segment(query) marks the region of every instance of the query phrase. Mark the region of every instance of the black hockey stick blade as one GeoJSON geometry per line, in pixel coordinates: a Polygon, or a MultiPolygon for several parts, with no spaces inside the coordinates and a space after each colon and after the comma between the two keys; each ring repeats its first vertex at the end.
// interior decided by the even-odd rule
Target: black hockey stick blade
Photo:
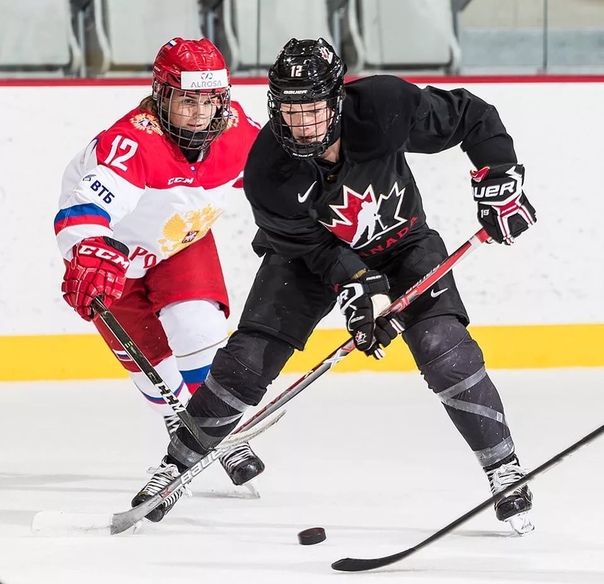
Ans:
{"type": "Polygon", "coordinates": [[[400,552],[391,555],[378,558],[343,558],[333,563],[331,567],[336,571],[359,572],[384,567],[402,560],[446,535],[482,511],[494,504],[495,500],[508,495],[513,491],[549,469],[583,446],[591,442],[604,432],[604,424],[564,450],[558,453],[514,483],[510,485],[502,491],[496,497],[492,497],[484,501],[427,538],[412,547],[400,552]]]}

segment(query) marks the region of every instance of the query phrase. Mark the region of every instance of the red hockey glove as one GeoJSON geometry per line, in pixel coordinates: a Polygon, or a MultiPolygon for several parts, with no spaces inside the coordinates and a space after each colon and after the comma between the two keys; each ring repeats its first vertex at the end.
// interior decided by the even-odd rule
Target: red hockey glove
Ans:
{"type": "Polygon", "coordinates": [[[489,167],[485,167],[477,171],[471,171],[471,180],[474,199],[478,205],[478,219],[489,235],[494,241],[508,245],[514,243],[515,238],[536,222],[536,215],[535,210],[523,192],[524,168],[522,164],[506,164],[489,167]]]}
{"type": "Polygon", "coordinates": [[[388,296],[389,286],[386,276],[376,271],[370,270],[357,277],[344,282],[337,287],[338,294],[337,301],[340,309],[346,320],[346,325],[353,338],[356,347],[368,355],[380,359],[385,356],[383,349],[404,329],[394,316],[382,317],[377,316],[391,304],[388,296]]]}
{"type": "Polygon", "coordinates": [[[128,254],[128,248],[123,244],[109,237],[93,237],[85,239],[75,246],[73,250],[73,258],[67,265],[62,286],[63,297],[68,304],[73,307],[82,318],[89,321],[94,317],[91,305],[94,298],[98,296],[102,297],[107,307],[122,295],[126,279],[125,275],[129,265],[128,254]]]}

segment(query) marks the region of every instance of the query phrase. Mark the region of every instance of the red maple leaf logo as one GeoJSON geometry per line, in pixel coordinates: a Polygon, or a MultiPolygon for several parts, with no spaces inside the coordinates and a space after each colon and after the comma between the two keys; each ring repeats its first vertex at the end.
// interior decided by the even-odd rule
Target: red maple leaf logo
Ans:
{"type": "Polygon", "coordinates": [[[354,249],[363,247],[382,236],[386,232],[398,227],[407,221],[400,213],[405,188],[400,190],[396,181],[387,195],[380,194],[376,199],[372,183],[360,194],[343,184],[343,199],[341,205],[333,204],[329,206],[335,216],[330,222],[320,222],[340,239],[346,242],[354,249]]]}

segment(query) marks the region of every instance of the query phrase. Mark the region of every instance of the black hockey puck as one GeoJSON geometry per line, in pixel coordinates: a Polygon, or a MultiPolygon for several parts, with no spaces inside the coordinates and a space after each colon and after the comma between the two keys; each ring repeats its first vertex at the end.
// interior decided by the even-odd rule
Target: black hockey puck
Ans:
{"type": "Polygon", "coordinates": [[[301,545],[311,545],[319,543],[325,541],[326,537],[326,533],[323,527],[312,527],[304,530],[298,533],[298,540],[301,545]]]}

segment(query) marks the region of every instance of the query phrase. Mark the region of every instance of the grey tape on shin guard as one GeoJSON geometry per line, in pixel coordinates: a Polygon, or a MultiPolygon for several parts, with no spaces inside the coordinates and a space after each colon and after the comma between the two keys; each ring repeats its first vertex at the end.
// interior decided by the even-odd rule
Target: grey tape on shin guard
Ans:
{"type": "Polygon", "coordinates": [[[220,385],[214,378],[211,372],[207,376],[205,382],[206,387],[217,397],[226,404],[235,410],[242,413],[250,406],[233,395],[233,393],[220,385]]]}
{"type": "MultiPolygon", "coordinates": [[[[190,467],[203,457],[217,442],[216,438],[211,437],[207,435],[202,431],[199,431],[199,433],[204,451],[203,453],[197,452],[188,446],[175,434],[172,435],[167,450],[168,455],[182,464],[188,467],[190,467]]],[[[195,445],[199,450],[200,446],[195,445]]]]}
{"type": "Polygon", "coordinates": [[[482,468],[494,465],[506,458],[515,451],[515,446],[510,434],[506,438],[494,446],[480,450],[474,452],[482,468]]]}
{"type": "Polygon", "coordinates": [[[462,324],[451,317],[438,317],[422,322],[406,331],[405,338],[427,383],[440,399],[453,422],[475,454],[481,466],[490,466],[514,452],[514,446],[505,417],[500,396],[486,372],[481,350],[462,324]]]}
{"type": "Polygon", "coordinates": [[[488,406],[461,400],[454,398],[458,395],[473,388],[487,376],[486,371],[483,366],[480,370],[449,388],[437,394],[443,405],[456,409],[494,420],[502,424],[507,426],[504,414],[488,406]]]}
{"type": "MultiPolygon", "coordinates": [[[[266,388],[277,376],[285,363],[293,352],[293,348],[282,340],[261,334],[237,331],[232,336],[226,346],[217,352],[206,380],[192,397],[187,407],[188,413],[194,417],[204,440],[205,453],[211,448],[216,446],[233,429],[248,407],[258,404],[266,392],[266,388]]],[[[191,435],[181,429],[171,440],[168,451],[171,456],[185,465],[193,464],[200,458],[199,447],[191,435]]]]}
{"type": "Polygon", "coordinates": [[[213,448],[219,444],[222,440],[237,424],[245,411],[249,406],[240,400],[220,384],[209,374],[198,392],[209,391],[199,406],[196,402],[190,409],[195,420],[201,444],[182,429],[172,435],[168,449],[168,454],[182,464],[189,466],[193,465],[213,448]],[[214,407],[209,407],[208,401],[214,401],[214,407]],[[216,431],[224,427],[222,432],[216,431]],[[208,429],[209,433],[203,430],[208,429]]]}
{"type": "Polygon", "coordinates": [[[187,442],[191,441],[191,445],[186,443],[175,433],[171,436],[167,451],[170,456],[185,466],[190,467],[206,455],[211,449],[215,447],[222,441],[223,437],[212,436],[204,432],[201,428],[216,428],[229,425],[236,425],[243,415],[242,414],[221,418],[196,418],[195,420],[201,445],[191,436],[187,434],[187,442]]]}
{"type": "MultiPolygon", "coordinates": [[[[473,414],[484,419],[490,419],[508,428],[504,413],[484,404],[474,403],[454,398],[458,395],[475,387],[484,381],[492,385],[483,366],[479,371],[449,388],[437,394],[443,405],[456,410],[473,414]]],[[[514,451],[514,445],[510,435],[493,446],[473,451],[482,467],[489,466],[505,458],[514,451]]]]}

